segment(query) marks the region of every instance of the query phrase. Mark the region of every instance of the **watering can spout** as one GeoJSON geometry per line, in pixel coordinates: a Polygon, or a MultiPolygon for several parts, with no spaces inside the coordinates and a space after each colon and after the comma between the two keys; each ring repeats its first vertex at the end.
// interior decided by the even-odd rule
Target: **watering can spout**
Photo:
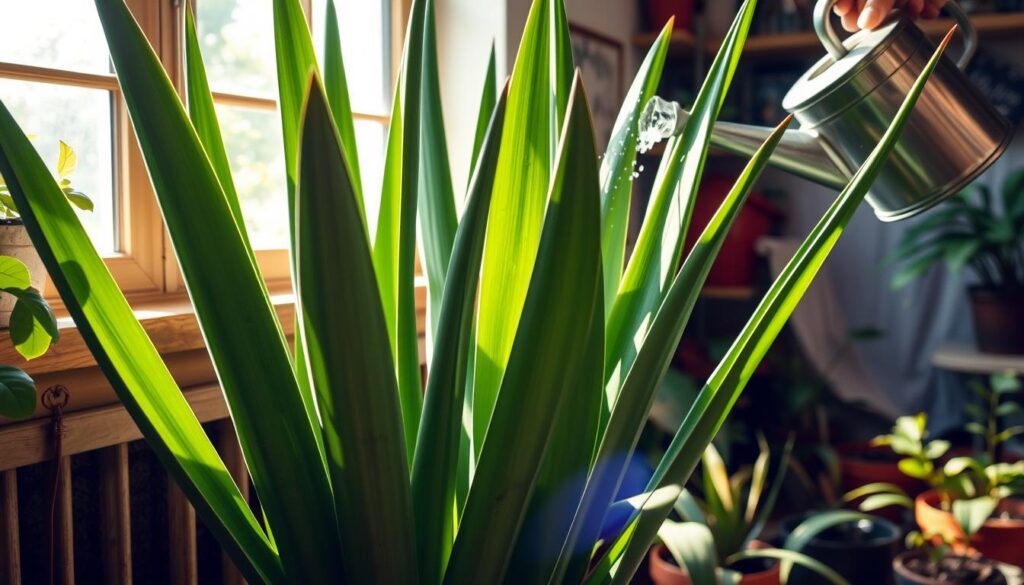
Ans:
{"type": "MultiPolygon", "coordinates": [[[[842,171],[827,151],[822,141],[808,131],[788,129],[769,160],[770,165],[820,184],[836,189],[842,189],[848,181],[849,174],[842,171]]],[[[646,105],[640,120],[639,138],[640,150],[646,150],[658,142],[682,134],[690,114],[679,105],[654,96],[646,105]]],[[[729,152],[750,158],[769,138],[774,129],[755,126],[724,122],[717,122],[713,129],[711,139],[713,145],[729,152]]]]}

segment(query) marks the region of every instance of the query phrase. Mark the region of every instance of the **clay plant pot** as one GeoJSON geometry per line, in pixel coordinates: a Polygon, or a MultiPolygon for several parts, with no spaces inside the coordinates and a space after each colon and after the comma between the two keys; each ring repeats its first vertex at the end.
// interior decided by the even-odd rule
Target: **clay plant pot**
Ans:
{"type": "Polygon", "coordinates": [[[1010,287],[997,289],[978,287],[972,287],[969,292],[978,349],[986,353],[1017,355],[1024,354],[1024,287],[1010,287]]]}
{"type": "MultiPolygon", "coordinates": [[[[651,548],[649,555],[649,570],[650,576],[655,585],[692,585],[690,578],[684,570],[676,565],[667,549],[660,543],[651,548]]],[[[773,561],[770,567],[766,570],[745,574],[740,581],[741,585],[780,585],[780,568],[779,563],[773,561]]],[[[760,541],[754,541],[749,548],[756,549],[772,548],[767,544],[760,541]]]]}
{"type": "MultiPolygon", "coordinates": [[[[892,562],[901,549],[903,534],[898,525],[881,518],[876,518],[870,521],[861,521],[831,528],[821,533],[800,551],[830,567],[852,584],[893,585],[892,562]]],[[[829,581],[817,574],[798,566],[791,570],[788,585],[827,585],[829,581]]],[[[810,515],[803,514],[784,518],[780,524],[780,535],[785,538],[810,515]]]]}
{"type": "MultiPolygon", "coordinates": [[[[842,482],[842,488],[844,492],[873,483],[888,483],[896,485],[911,497],[915,497],[927,489],[927,485],[919,480],[907,476],[900,471],[897,463],[900,458],[887,447],[878,447],[865,443],[849,443],[837,446],[842,482]]],[[[872,513],[898,524],[903,522],[904,510],[898,507],[888,507],[872,513]]],[[[860,501],[851,502],[851,507],[855,508],[860,501]]]]}
{"type": "MultiPolygon", "coordinates": [[[[42,261],[32,242],[24,225],[17,219],[0,220],[0,256],[7,256],[15,258],[23,262],[28,269],[32,287],[38,290],[41,294],[45,294],[46,272],[42,261]]],[[[0,328],[7,328],[16,300],[11,294],[1,294],[0,299],[0,328]]]]}
{"type": "Polygon", "coordinates": [[[935,533],[954,543],[954,551],[964,552],[972,549],[993,560],[1024,567],[1024,520],[1016,518],[1024,518],[1024,500],[1006,499],[1001,502],[997,512],[1007,513],[1014,517],[1009,519],[989,518],[967,546],[966,537],[952,513],[942,510],[942,494],[937,490],[931,490],[918,496],[915,501],[915,519],[923,534],[935,533]]]}
{"type": "Polygon", "coordinates": [[[967,572],[960,580],[940,579],[920,574],[920,565],[927,562],[927,551],[916,550],[907,552],[900,555],[893,560],[893,569],[897,585],[1005,585],[1007,581],[1006,576],[993,561],[982,558],[949,557],[943,562],[955,565],[963,562],[964,566],[975,573],[967,572]],[[983,581],[979,581],[979,573],[988,573],[987,578],[983,581]]]}
{"type": "Polygon", "coordinates": [[[660,30],[671,18],[675,17],[674,30],[689,30],[693,22],[696,0],[647,0],[647,7],[648,22],[651,30],[660,30]]]}
{"type": "MultiPolygon", "coordinates": [[[[783,216],[782,210],[768,200],[756,193],[752,193],[737,217],[708,276],[706,286],[716,288],[748,288],[754,286],[757,257],[755,248],[756,242],[771,233],[774,226],[783,216]]],[[[691,249],[734,185],[735,177],[720,175],[713,175],[704,178],[694,205],[691,229],[687,232],[686,253],[691,249]]]]}

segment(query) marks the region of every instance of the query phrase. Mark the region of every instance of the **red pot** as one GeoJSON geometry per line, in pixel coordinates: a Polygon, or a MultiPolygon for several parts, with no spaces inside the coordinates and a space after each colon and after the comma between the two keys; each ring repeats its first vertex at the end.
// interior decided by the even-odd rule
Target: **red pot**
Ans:
{"type": "MultiPolygon", "coordinates": [[[[755,247],[757,241],[770,234],[775,223],[783,217],[782,210],[757,193],[752,193],[736,219],[724,242],[721,250],[707,279],[707,286],[719,288],[744,288],[753,286],[757,258],[755,247]]],[[[694,206],[692,222],[687,234],[686,253],[691,249],[734,185],[735,178],[728,176],[708,176],[704,179],[694,206]]]]}
{"type": "MultiPolygon", "coordinates": [[[[966,537],[952,514],[941,508],[942,495],[938,490],[930,490],[918,496],[915,502],[915,518],[923,534],[933,533],[941,535],[947,540],[954,542],[954,549],[960,553],[972,547],[986,557],[1003,562],[1024,567],[1024,520],[1008,519],[988,519],[968,545],[966,537]]],[[[1003,500],[998,511],[1012,511],[1017,515],[1024,515],[1024,501],[1016,500],[1003,500]]]]}
{"type": "MultiPolygon", "coordinates": [[[[658,544],[651,548],[649,555],[649,566],[650,576],[655,585],[693,585],[688,574],[671,560],[671,555],[663,545],[658,544]]],[[[740,580],[741,585],[780,585],[780,566],[778,562],[774,562],[770,569],[762,572],[746,575],[740,580]]],[[[754,541],[749,548],[758,549],[771,548],[768,544],[758,541],[754,541]]]]}
{"type": "Polygon", "coordinates": [[[659,30],[667,23],[670,18],[675,18],[674,29],[679,30],[689,30],[692,24],[696,0],[647,0],[647,12],[652,30],[659,30]]]}
{"type": "MultiPolygon", "coordinates": [[[[896,461],[869,457],[873,454],[883,455],[892,453],[887,447],[877,447],[864,443],[851,443],[837,446],[838,451],[843,493],[871,483],[887,483],[896,485],[911,497],[915,497],[927,489],[927,485],[921,481],[907,476],[900,471],[896,461]]],[[[891,506],[872,513],[898,524],[903,522],[903,508],[891,506]]],[[[860,504],[859,500],[850,503],[853,508],[860,504]]]]}

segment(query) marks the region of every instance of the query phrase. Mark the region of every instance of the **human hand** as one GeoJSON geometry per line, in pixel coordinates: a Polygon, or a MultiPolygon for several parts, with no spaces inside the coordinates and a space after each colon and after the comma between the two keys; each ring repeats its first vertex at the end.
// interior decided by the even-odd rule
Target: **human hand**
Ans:
{"type": "Polygon", "coordinates": [[[902,8],[912,19],[921,18],[932,19],[936,18],[948,0],[838,0],[835,5],[834,10],[842,19],[843,26],[847,31],[854,32],[860,29],[873,29],[879,26],[893,9],[902,8]]]}

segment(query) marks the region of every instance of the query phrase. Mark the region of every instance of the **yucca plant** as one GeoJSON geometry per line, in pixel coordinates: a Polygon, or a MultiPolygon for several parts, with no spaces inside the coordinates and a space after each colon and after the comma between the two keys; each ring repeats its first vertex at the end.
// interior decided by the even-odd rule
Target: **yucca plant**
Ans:
{"type": "Polygon", "coordinates": [[[749,31],[756,2],[744,2],[694,105],[691,125],[667,147],[636,249],[626,263],[624,253],[638,114],[659,84],[671,34],[667,25],[643,63],[600,164],[584,89],[575,74],[562,0],[534,1],[511,79],[499,93],[488,79],[481,126],[464,213],[458,218],[441,118],[433,2],[413,1],[391,124],[378,227],[368,234],[354,133],[333,6],[328,2],[328,31],[322,75],[298,0],[273,1],[282,123],[287,166],[298,333],[293,355],[272,308],[246,235],[191,20],[186,23],[188,111],[122,0],[95,0],[124,97],[264,513],[265,526],[256,520],[52,178],[7,110],[0,107],[0,169],[63,299],[100,365],[151,445],[228,553],[254,583],[369,583],[626,582],[665,518],[677,493],[865,195],[939,56],[921,78],[874,154],[822,220],[765,298],[686,417],[647,492],[619,530],[602,526],[661,379],[721,243],[786,125],[756,154],[687,259],[677,270],[711,132],[749,31]],[[425,394],[421,382],[413,292],[417,231],[428,282],[431,348],[425,394]]]}

